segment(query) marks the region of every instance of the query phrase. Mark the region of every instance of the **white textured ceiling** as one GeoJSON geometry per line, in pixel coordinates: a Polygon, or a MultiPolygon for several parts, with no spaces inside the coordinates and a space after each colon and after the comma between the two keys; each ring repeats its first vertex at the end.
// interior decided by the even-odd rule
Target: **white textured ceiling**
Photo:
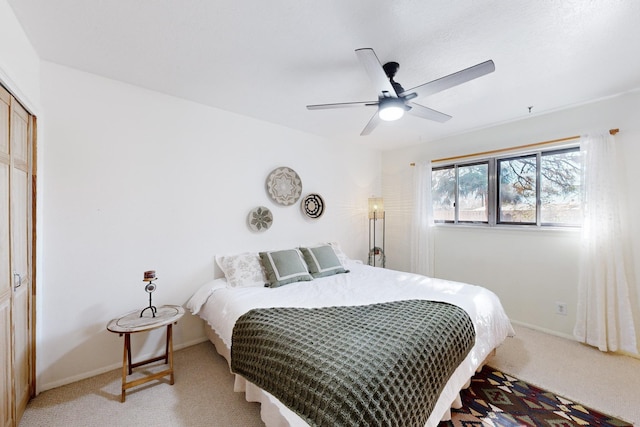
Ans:
{"type": "Polygon", "coordinates": [[[329,138],[386,149],[419,143],[527,116],[529,105],[538,114],[640,88],[640,0],[464,0],[223,0],[8,0],[41,58],[78,69],[329,138]],[[394,61],[401,63],[396,79],[407,89],[492,58],[497,71],[446,91],[413,101],[454,116],[443,124],[409,116],[377,128],[369,137],[358,136],[374,111],[368,108],[310,111],[304,107],[308,104],[376,100],[377,94],[353,50],[365,47],[374,48],[381,62],[394,61]]]}

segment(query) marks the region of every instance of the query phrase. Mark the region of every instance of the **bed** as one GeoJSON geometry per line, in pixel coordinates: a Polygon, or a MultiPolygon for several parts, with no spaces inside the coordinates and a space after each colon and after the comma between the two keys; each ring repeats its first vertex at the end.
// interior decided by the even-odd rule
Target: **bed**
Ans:
{"type": "MultiPolygon", "coordinates": [[[[425,406],[418,425],[433,426],[450,417],[450,408],[461,406],[459,393],[503,341],[515,333],[497,295],[482,287],[369,266],[348,258],[334,244],[295,249],[215,257],[225,276],[203,285],[189,300],[186,308],[206,321],[207,336],[226,360],[235,379],[234,391],[245,393],[247,400],[261,403],[261,416],[267,427],[278,426],[396,424],[388,420],[339,422],[317,421],[305,411],[310,407],[322,406],[343,408],[357,405],[347,402],[354,392],[348,391],[345,403],[317,403],[319,396],[333,399],[333,395],[326,392],[327,384],[313,385],[321,391],[315,394],[307,391],[307,382],[299,392],[291,389],[301,385],[289,383],[280,387],[303,402],[294,402],[278,388],[268,388],[287,380],[289,370],[280,368],[262,374],[267,378],[251,376],[240,361],[246,356],[245,367],[268,365],[279,348],[287,356],[300,348],[312,348],[304,357],[325,357],[314,346],[321,341],[333,343],[343,353],[351,341],[333,335],[338,325],[350,325],[353,320],[341,320],[328,328],[328,337],[308,337],[309,331],[321,330],[313,323],[315,314],[324,314],[323,318],[347,315],[355,316],[366,329],[362,337],[381,336],[385,348],[405,326],[395,327],[386,320],[392,318],[387,310],[395,310],[402,325],[416,325],[417,332],[452,322],[436,319],[433,326],[423,326],[416,323],[436,308],[463,312],[456,313],[458,325],[472,324],[472,342],[459,345],[454,363],[425,406]],[[310,344],[298,341],[289,350],[282,350],[280,342],[274,343],[264,336],[259,340],[245,343],[243,339],[264,333],[272,336],[299,336],[310,344]],[[272,328],[288,328],[293,323],[308,325],[303,333],[283,333],[272,328]],[[271,315],[303,315],[303,321],[291,321],[288,316],[279,325],[271,315]],[[384,322],[365,320],[363,310],[377,312],[384,322]],[[241,333],[251,320],[262,329],[241,333]],[[404,315],[416,308],[416,319],[408,322],[404,315]],[[263,342],[271,342],[272,347],[258,350],[263,342]]],[[[427,360],[418,372],[425,372],[436,358],[407,353],[420,348],[426,341],[419,341],[413,350],[391,348],[389,358],[378,357],[385,349],[363,353],[371,346],[367,343],[356,349],[356,357],[373,358],[387,371],[387,366],[399,366],[392,358],[415,360],[427,360]]],[[[314,377],[329,376],[336,385],[339,378],[350,378],[353,374],[337,374],[334,366],[319,359],[306,364],[304,359],[293,363],[288,358],[279,366],[304,366],[297,371],[314,371],[301,381],[313,381],[314,377]]],[[[379,380],[378,389],[373,394],[353,397],[367,402],[379,398],[384,407],[373,402],[378,414],[389,412],[389,403],[405,401],[405,395],[398,394],[384,395],[379,392],[382,383],[399,382],[387,376],[379,380]]],[[[463,339],[457,325],[437,346],[463,339]]],[[[417,405],[406,405],[397,409],[398,415],[417,405]]],[[[443,348],[433,348],[433,355],[444,354],[443,348]]],[[[400,336],[395,340],[402,343],[412,341],[400,336]]],[[[348,370],[354,362],[342,363],[348,370]]],[[[439,333],[424,332],[432,338],[439,333]]],[[[445,370],[438,367],[441,377],[445,370]]],[[[430,371],[427,376],[431,379],[434,373],[430,371]]]]}

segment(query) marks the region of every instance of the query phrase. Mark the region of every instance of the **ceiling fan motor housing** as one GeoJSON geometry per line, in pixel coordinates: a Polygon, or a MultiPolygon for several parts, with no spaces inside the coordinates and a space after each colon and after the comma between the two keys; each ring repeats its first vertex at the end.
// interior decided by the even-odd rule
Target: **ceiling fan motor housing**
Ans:
{"type": "Polygon", "coordinates": [[[397,95],[399,95],[404,92],[404,88],[399,83],[394,80],[394,78],[399,68],[399,63],[395,62],[388,62],[383,65],[384,72],[389,79],[397,95]]]}

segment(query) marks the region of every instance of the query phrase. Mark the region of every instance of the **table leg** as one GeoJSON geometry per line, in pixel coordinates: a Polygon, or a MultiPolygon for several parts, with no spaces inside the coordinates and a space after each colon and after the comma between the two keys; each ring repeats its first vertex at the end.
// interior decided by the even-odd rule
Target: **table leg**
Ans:
{"type": "Polygon", "coordinates": [[[130,350],[130,334],[125,332],[123,356],[122,379],[121,398],[121,402],[125,402],[126,396],[126,381],[128,369],[130,370],[131,358],[130,360],[131,355],[130,350]]]}
{"type": "Polygon", "coordinates": [[[166,339],[165,348],[165,358],[164,363],[167,364],[169,363],[169,347],[170,343],[171,327],[173,325],[169,324],[171,325],[167,325],[166,339]]]}
{"type": "Polygon", "coordinates": [[[170,384],[173,385],[174,383],[174,379],[173,358],[173,354],[172,333],[172,323],[167,326],[167,353],[170,375],[170,384]]]}
{"type": "Polygon", "coordinates": [[[128,366],[128,374],[131,375],[132,373],[133,366],[132,366],[131,345],[130,338],[130,334],[126,334],[125,339],[125,344],[127,348],[128,366]]]}

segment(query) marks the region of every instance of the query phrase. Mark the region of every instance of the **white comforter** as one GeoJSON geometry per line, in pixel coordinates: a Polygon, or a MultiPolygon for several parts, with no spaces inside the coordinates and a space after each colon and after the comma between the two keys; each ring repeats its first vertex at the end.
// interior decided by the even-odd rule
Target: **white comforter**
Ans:
{"type": "MultiPolygon", "coordinates": [[[[426,425],[435,427],[447,413],[460,391],[491,352],[502,343],[506,337],[515,334],[497,296],[492,292],[482,287],[385,269],[372,267],[353,262],[347,266],[352,272],[316,279],[310,282],[300,282],[276,288],[253,287],[241,288],[228,287],[221,279],[213,282],[208,298],[200,310],[198,303],[191,308],[211,326],[226,346],[230,350],[233,327],[237,319],[252,308],[283,307],[319,307],[349,305],[360,305],[409,299],[421,299],[447,302],[457,305],[467,311],[476,328],[476,343],[466,358],[456,370],[445,387],[426,425]]],[[[280,410],[281,415],[287,419],[284,424],[281,419],[275,424],[304,425],[301,419],[288,410],[280,410]]],[[[263,420],[270,426],[270,421],[265,419],[263,410],[263,420]]],[[[276,400],[269,395],[270,401],[276,400]]]]}

